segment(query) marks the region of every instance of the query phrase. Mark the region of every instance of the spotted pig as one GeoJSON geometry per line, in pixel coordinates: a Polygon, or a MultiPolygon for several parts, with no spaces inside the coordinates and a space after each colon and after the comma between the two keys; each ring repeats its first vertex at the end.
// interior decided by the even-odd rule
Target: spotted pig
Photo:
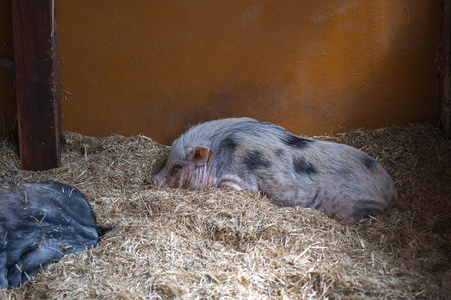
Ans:
{"type": "Polygon", "coordinates": [[[208,187],[228,187],[240,190],[260,191],[266,194],[273,203],[283,206],[301,206],[318,210],[328,214],[335,214],[350,222],[377,215],[392,204],[397,196],[396,188],[391,178],[378,162],[358,149],[342,144],[301,138],[276,125],[247,118],[229,118],[203,123],[193,127],[173,142],[168,160],[164,168],[152,178],[155,185],[166,184],[172,188],[198,189],[208,187]]]}
{"type": "Polygon", "coordinates": [[[97,245],[101,228],[97,227],[95,215],[86,198],[80,191],[66,184],[55,182],[0,182],[0,289],[16,287],[29,279],[52,262],[57,260],[70,253],[82,251],[97,245]]]}

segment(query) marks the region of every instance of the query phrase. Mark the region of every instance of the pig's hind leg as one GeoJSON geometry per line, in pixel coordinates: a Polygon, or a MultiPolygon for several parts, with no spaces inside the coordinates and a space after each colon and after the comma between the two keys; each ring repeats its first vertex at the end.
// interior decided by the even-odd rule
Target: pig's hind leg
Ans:
{"type": "Polygon", "coordinates": [[[261,191],[265,193],[271,200],[272,203],[281,206],[286,207],[299,206],[320,211],[327,214],[331,214],[340,212],[339,215],[348,220],[352,218],[352,209],[342,204],[347,204],[347,201],[342,202],[340,198],[344,195],[338,195],[332,196],[333,191],[315,186],[303,185],[301,189],[297,184],[273,185],[262,185],[260,187],[261,191]]]}
{"type": "Polygon", "coordinates": [[[258,190],[260,191],[271,199],[271,202],[277,205],[287,207],[295,206],[310,207],[319,205],[320,196],[320,192],[315,189],[312,189],[307,186],[306,185],[304,189],[300,189],[297,182],[287,182],[283,184],[280,182],[272,180],[271,181],[265,180],[258,184],[258,190]]]}

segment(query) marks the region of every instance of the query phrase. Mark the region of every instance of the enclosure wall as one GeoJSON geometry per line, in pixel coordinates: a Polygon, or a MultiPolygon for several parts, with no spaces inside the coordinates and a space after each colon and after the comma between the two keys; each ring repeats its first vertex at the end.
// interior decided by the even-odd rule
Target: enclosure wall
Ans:
{"type": "MultiPolygon", "coordinates": [[[[142,133],[160,142],[168,144],[189,126],[205,120],[233,116],[249,116],[279,124],[298,134],[317,135],[361,127],[375,128],[396,123],[435,120],[437,105],[437,65],[440,28],[440,1],[420,0],[380,1],[358,0],[291,1],[255,0],[231,1],[118,1],[58,0],[57,5],[57,20],[59,28],[63,123],[64,129],[94,136],[102,136],[114,133],[128,135],[142,133]]],[[[0,71],[1,98],[5,96],[5,71],[0,71]]],[[[3,109],[5,100],[0,98],[1,115],[10,110],[3,109]]],[[[7,117],[8,126],[13,118],[7,117]]]]}

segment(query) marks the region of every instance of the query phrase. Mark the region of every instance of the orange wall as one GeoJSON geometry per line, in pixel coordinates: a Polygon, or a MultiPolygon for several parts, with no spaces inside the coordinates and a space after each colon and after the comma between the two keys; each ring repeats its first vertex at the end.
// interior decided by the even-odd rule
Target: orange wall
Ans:
{"type": "Polygon", "coordinates": [[[101,0],[58,0],[57,6],[60,46],[63,128],[92,136],[102,136],[114,133],[128,135],[142,133],[160,142],[168,144],[189,126],[205,120],[231,116],[249,116],[279,124],[298,134],[321,134],[362,127],[374,128],[404,122],[434,120],[437,106],[437,58],[440,27],[440,1],[422,0],[373,1],[369,0],[299,0],[295,1],[253,0],[229,1],[199,0],[135,1],[101,0]]]}

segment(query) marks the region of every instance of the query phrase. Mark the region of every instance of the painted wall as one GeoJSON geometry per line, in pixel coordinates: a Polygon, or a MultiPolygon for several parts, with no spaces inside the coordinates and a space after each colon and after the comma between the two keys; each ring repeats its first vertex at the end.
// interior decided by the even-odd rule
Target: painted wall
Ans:
{"type": "Polygon", "coordinates": [[[279,124],[298,134],[315,135],[362,127],[373,128],[404,122],[435,120],[437,104],[437,75],[440,22],[440,1],[420,0],[375,1],[365,0],[303,0],[179,1],[57,0],[57,18],[59,27],[63,122],[63,128],[92,136],[104,136],[113,133],[128,135],[142,133],[160,142],[168,144],[189,126],[205,120],[231,116],[249,116],[279,124]]]}

